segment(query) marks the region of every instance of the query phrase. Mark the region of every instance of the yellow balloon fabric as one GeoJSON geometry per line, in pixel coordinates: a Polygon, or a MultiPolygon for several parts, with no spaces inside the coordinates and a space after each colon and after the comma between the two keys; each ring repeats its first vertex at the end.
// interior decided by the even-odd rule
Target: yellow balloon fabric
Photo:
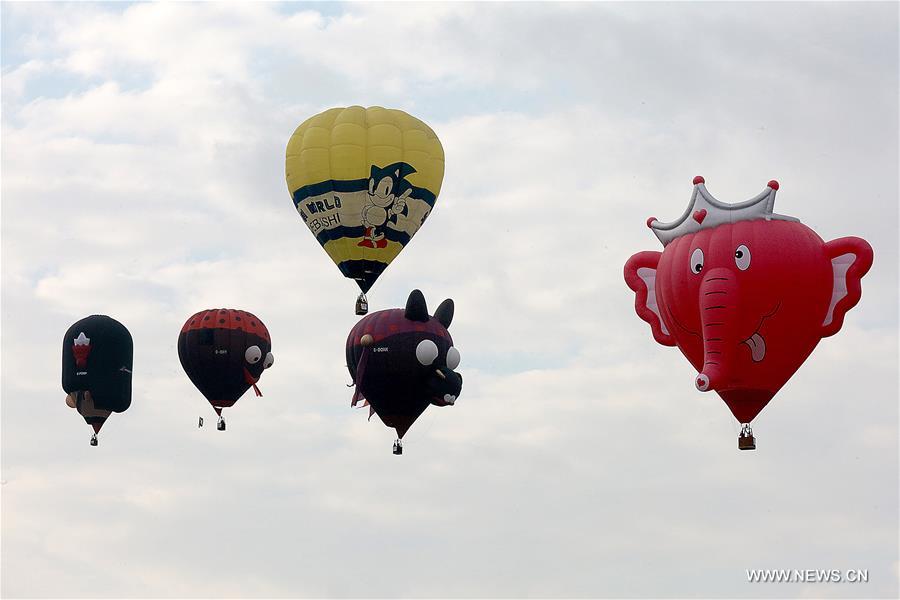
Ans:
{"type": "Polygon", "coordinates": [[[420,120],[400,110],[371,107],[352,106],[345,108],[333,108],[307,119],[293,133],[286,148],[286,181],[297,211],[309,229],[345,276],[356,280],[363,292],[368,291],[377,278],[406,245],[430,214],[440,190],[444,172],[444,153],[440,142],[433,130],[420,120]]]}

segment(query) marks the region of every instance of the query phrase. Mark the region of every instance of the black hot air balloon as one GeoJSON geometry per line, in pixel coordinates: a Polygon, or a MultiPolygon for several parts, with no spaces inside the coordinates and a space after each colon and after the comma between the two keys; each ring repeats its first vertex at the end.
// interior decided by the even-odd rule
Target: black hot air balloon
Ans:
{"type": "Polygon", "coordinates": [[[462,376],[454,371],[460,363],[460,356],[447,329],[453,319],[454,305],[451,299],[444,300],[437,309],[434,316],[429,316],[424,295],[418,290],[412,290],[405,309],[392,309],[375,312],[360,320],[350,332],[346,345],[346,356],[348,368],[356,386],[351,405],[356,406],[361,399],[370,406],[370,415],[377,414],[386,426],[397,429],[398,438],[394,443],[394,454],[402,454],[401,439],[413,423],[430,404],[441,406],[453,405],[461,392],[462,376]]]}
{"type": "Polygon", "coordinates": [[[78,321],[69,328],[64,336],[62,350],[62,387],[67,394],[66,401],[67,405],[77,410],[94,430],[91,440],[91,446],[98,446],[97,435],[111,412],[122,413],[131,406],[133,354],[133,340],[128,330],[116,320],[104,315],[93,315],[78,321]]]}
{"type": "Polygon", "coordinates": [[[206,398],[219,416],[217,428],[225,431],[225,422],[222,416],[222,408],[231,407],[252,385],[258,397],[262,395],[256,385],[264,369],[271,367],[274,361],[269,332],[260,319],[251,313],[233,309],[211,309],[197,312],[185,322],[178,339],[178,352],[181,363],[189,378],[206,398]]]}

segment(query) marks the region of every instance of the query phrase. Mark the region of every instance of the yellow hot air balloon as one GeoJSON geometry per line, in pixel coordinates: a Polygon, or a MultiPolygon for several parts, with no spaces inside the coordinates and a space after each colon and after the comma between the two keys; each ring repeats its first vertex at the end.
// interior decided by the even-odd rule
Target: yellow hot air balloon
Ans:
{"type": "Polygon", "coordinates": [[[362,291],[357,301],[357,315],[368,312],[365,294],[388,265],[408,243],[430,214],[440,190],[444,172],[444,152],[438,137],[428,125],[401,110],[372,107],[351,106],[346,108],[333,108],[307,119],[293,133],[286,148],[286,177],[288,188],[300,217],[344,275],[356,281],[362,291]]]}

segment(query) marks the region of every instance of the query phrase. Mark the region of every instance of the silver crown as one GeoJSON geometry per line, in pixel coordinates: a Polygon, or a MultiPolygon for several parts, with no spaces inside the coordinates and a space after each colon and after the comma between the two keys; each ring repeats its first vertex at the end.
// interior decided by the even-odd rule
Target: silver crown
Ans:
{"type": "Polygon", "coordinates": [[[84,332],[80,332],[79,336],[73,340],[75,346],[90,345],[90,338],[87,337],[84,332]]]}
{"type": "Polygon", "coordinates": [[[701,176],[696,176],[693,181],[694,187],[691,199],[686,211],[675,221],[663,224],[654,217],[648,218],[647,223],[664,246],[680,236],[728,223],[753,219],[780,220],[799,222],[796,218],[773,213],[776,190],[780,187],[776,180],[770,181],[763,192],[747,201],[731,204],[721,202],[712,196],[705,187],[705,179],[701,176]]]}

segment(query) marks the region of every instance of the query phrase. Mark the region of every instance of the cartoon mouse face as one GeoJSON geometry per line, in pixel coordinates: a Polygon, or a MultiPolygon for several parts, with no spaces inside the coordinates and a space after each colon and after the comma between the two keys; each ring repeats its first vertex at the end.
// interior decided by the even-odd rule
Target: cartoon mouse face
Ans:
{"type": "Polygon", "coordinates": [[[396,428],[400,438],[430,403],[439,406],[454,405],[461,392],[463,378],[456,370],[460,363],[461,356],[448,331],[453,315],[453,301],[448,299],[439,306],[433,317],[428,315],[424,296],[415,289],[410,295],[405,309],[391,309],[369,314],[354,327],[347,340],[346,353],[348,368],[361,394],[386,425],[396,428]]]}

